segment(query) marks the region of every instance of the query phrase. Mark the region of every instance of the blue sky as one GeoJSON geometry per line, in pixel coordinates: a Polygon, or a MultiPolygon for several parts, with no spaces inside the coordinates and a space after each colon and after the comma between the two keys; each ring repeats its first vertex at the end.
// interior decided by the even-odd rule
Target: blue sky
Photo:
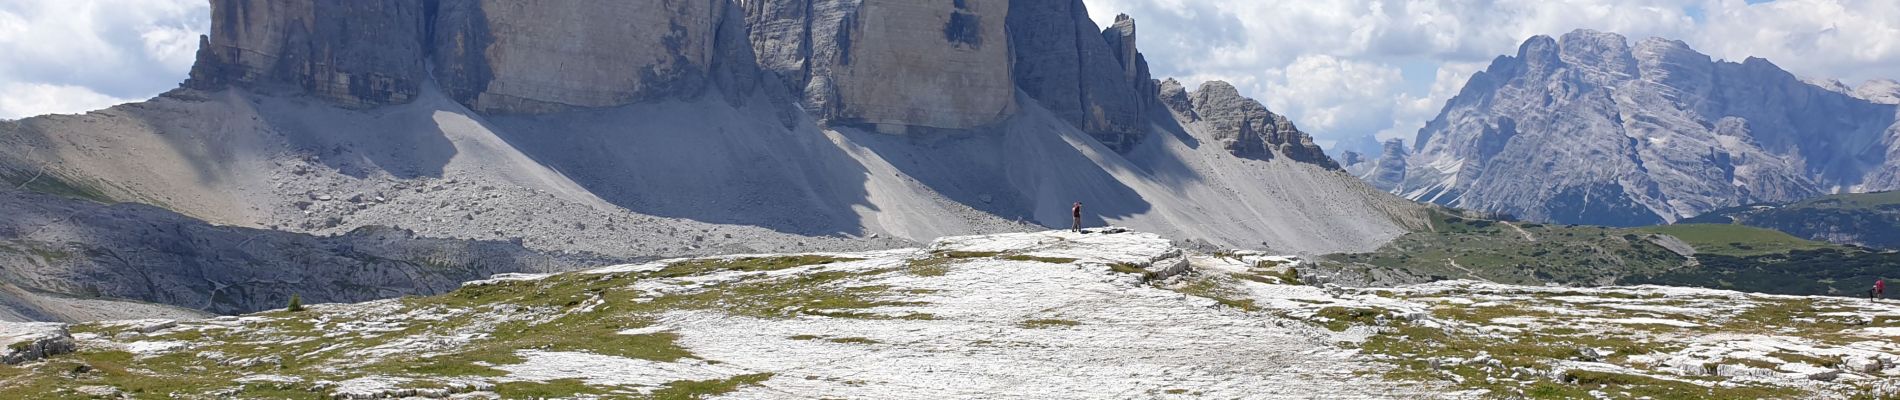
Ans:
{"type": "MultiPolygon", "coordinates": [[[[1738,60],[1748,56],[1765,57],[1801,76],[1838,78],[1853,86],[1871,78],[1900,78],[1900,0],[1085,0],[1092,18],[1104,25],[1120,12],[1137,19],[1140,45],[1158,77],[1177,77],[1192,86],[1209,79],[1225,80],[1292,119],[1326,146],[1370,145],[1372,138],[1410,138],[1470,76],[1496,56],[1510,53],[1531,34],[1557,35],[1580,27],[1617,32],[1638,40],[1652,36],[1679,39],[1716,58],[1738,60]]],[[[208,29],[209,11],[205,0],[0,0],[0,53],[9,56],[0,65],[0,119],[51,113],[75,113],[143,99],[175,87],[185,77],[195,53],[198,35],[208,29]]]]}

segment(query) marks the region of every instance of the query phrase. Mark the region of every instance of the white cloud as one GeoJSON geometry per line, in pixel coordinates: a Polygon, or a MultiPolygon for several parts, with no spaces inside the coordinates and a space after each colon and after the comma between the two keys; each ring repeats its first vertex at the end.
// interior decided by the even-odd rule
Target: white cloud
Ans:
{"type": "Polygon", "coordinates": [[[1681,39],[1713,57],[1736,60],[1752,55],[1767,58],[1799,75],[1842,78],[1853,84],[1869,78],[1900,76],[1900,0],[1781,0],[1759,4],[1731,0],[1088,0],[1091,18],[1101,23],[1122,12],[1137,18],[1140,44],[1157,76],[1177,76],[1188,82],[1216,79],[1228,80],[1326,142],[1361,143],[1360,137],[1410,138],[1472,74],[1498,55],[1514,54],[1516,47],[1531,35],[1557,35],[1581,28],[1621,33],[1635,40],[1653,36],[1681,39]],[[1399,71],[1399,82],[1389,81],[1399,71]]]}
{"type": "Polygon", "coordinates": [[[0,95],[8,96],[0,110],[0,118],[15,118],[43,113],[71,113],[94,109],[132,99],[143,99],[172,88],[184,79],[194,57],[199,35],[209,29],[208,3],[201,0],[27,0],[0,2],[0,53],[8,58],[0,64],[0,95]]]}
{"type": "Polygon", "coordinates": [[[0,83],[0,119],[13,119],[30,116],[50,114],[67,114],[100,109],[134,100],[103,95],[88,88],[78,86],[32,83],[0,83]]]}

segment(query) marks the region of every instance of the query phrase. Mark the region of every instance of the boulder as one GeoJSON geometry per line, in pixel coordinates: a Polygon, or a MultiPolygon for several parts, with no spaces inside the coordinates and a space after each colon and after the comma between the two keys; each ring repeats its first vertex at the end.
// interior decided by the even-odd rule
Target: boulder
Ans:
{"type": "Polygon", "coordinates": [[[1883,370],[1883,364],[1881,360],[1873,357],[1855,356],[1843,357],[1841,368],[1850,372],[1865,373],[1875,373],[1883,370]]]}
{"type": "Polygon", "coordinates": [[[0,351],[0,362],[10,365],[15,365],[69,352],[75,351],[75,343],[65,324],[33,322],[0,322],[0,351]]]}

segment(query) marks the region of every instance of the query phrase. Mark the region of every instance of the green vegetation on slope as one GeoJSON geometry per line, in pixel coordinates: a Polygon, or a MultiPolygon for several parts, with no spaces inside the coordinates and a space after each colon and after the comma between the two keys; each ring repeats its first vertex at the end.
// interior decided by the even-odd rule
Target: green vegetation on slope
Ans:
{"type": "Polygon", "coordinates": [[[1550,283],[1583,285],[1652,284],[1717,288],[1765,293],[1860,296],[1875,278],[1900,278],[1900,254],[1878,253],[1806,240],[1775,231],[1738,225],[1698,224],[1629,228],[1553,225],[1476,220],[1440,214],[1433,225],[1436,231],[1408,233],[1372,253],[1329,255],[1321,263],[1335,269],[1398,271],[1428,280],[1473,279],[1504,283],[1535,285],[1550,283]],[[1667,247],[1677,240],[1693,248],[1694,256],[1685,256],[1667,247]]]}
{"type": "Polygon", "coordinates": [[[1900,192],[1880,192],[1876,193],[1836,194],[1783,205],[1753,205],[1717,210],[1678,222],[1678,224],[1737,224],[1777,230],[1797,237],[1885,249],[1900,249],[1900,192]]]}
{"type": "Polygon", "coordinates": [[[1372,253],[1331,255],[1326,260],[1334,263],[1355,264],[1393,270],[1402,270],[1436,280],[1455,279],[1477,279],[1516,284],[1540,284],[1546,282],[1589,283],[1605,282],[1630,274],[1664,271],[1682,266],[1687,259],[1656,243],[1656,234],[1601,227],[1551,225],[1477,220],[1439,214],[1433,224],[1435,231],[1406,234],[1372,253]]]}
{"type": "Polygon", "coordinates": [[[77,183],[67,179],[61,178],[58,174],[38,172],[20,172],[10,173],[5,170],[0,170],[0,185],[42,193],[109,204],[116,202],[112,198],[93,186],[77,183]]]}
{"type": "Polygon", "coordinates": [[[1741,257],[1788,253],[1797,250],[1813,250],[1836,247],[1830,244],[1801,239],[1779,231],[1768,229],[1728,224],[1678,224],[1638,228],[1637,230],[1672,236],[1682,240],[1693,246],[1698,254],[1715,254],[1741,257]]]}
{"type": "MultiPolygon", "coordinates": [[[[191,350],[136,357],[124,351],[91,349],[53,357],[29,367],[0,367],[0,398],[88,397],[72,389],[79,386],[109,386],[141,398],[316,398],[326,389],[315,382],[381,376],[411,379],[405,387],[434,388],[454,383],[446,379],[503,376],[497,367],[524,363],[523,351],[579,352],[663,362],[700,358],[676,343],[679,335],[669,332],[628,332],[649,327],[664,312],[700,310],[761,318],[929,318],[917,315],[891,316],[863,313],[864,308],[911,304],[892,300],[888,287],[851,285],[862,277],[893,272],[899,269],[827,270],[825,265],[855,260],[820,256],[793,256],[680,261],[655,271],[612,273],[568,273],[537,279],[505,280],[469,285],[449,293],[346,308],[311,306],[300,312],[278,311],[247,315],[240,325],[201,324],[193,329],[170,329],[153,335],[147,340],[191,343],[191,350]],[[237,383],[239,377],[264,373],[300,379],[297,383],[262,385],[237,383]],[[403,350],[402,343],[460,340],[466,343],[423,351],[403,350]],[[642,281],[654,281],[670,289],[662,291],[635,289],[642,281]],[[725,277],[709,283],[692,283],[693,279],[713,275],[725,277]],[[770,273],[793,268],[809,268],[796,274],[776,275],[770,273]]],[[[643,395],[634,388],[592,385],[578,380],[496,383],[494,391],[505,398],[534,398],[594,395],[615,398],[700,398],[764,381],[771,374],[752,374],[712,380],[672,382],[643,395]]],[[[102,323],[75,324],[74,333],[112,337],[131,328],[102,323]]],[[[863,338],[842,338],[840,342],[874,344],[863,338]]]]}

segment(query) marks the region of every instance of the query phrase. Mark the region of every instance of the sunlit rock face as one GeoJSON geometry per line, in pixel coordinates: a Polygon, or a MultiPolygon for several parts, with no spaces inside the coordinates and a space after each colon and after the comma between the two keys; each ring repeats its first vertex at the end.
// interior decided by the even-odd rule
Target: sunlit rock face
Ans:
{"type": "Polygon", "coordinates": [[[1200,89],[1190,94],[1194,114],[1199,122],[1205,124],[1224,148],[1238,157],[1266,160],[1278,157],[1285,157],[1297,161],[1320,165],[1330,169],[1339,169],[1338,164],[1325,154],[1313,141],[1311,136],[1301,131],[1286,117],[1266,109],[1260,102],[1240,95],[1235,87],[1224,81],[1210,81],[1203,84],[1200,89]]]}
{"type": "Polygon", "coordinates": [[[1515,56],[1498,57],[1486,70],[1475,75],[1439,115],[1418,133],[1406,176],[1394,191],[1412,199],[1545,221],[1617,225],[1665,223],[1715,209],[1749,203],[1791,201],[1829,192],[1892,189],[1898,184],[1888,155],[1896,133],[1895,108],[1805,82],[1764,59],[1750,58],[1740,62],[1716,61],[1678,41],[1654,38],[1633,44],[1617,34],[1581,30],[1555,38],[1539,36],[1526,41],[1515,56]]]}
{"type": "Polygon", "coordinates": [[[202,38],[198,58],[185,85],[206,90],[236,85],[266,89],[300,91],[347,106],[364,107],[408,102],[417,95],[426,76],[422,35],[426,25],[423,3],[362,0],[323,1],[309,0],[267,1],[215,0],[212,7],[212,33],[202,38]],[[359,43],[377,43],[373,46],[363,46],[359,43]]]}
{"type": "Polygon", "coordinates": [[[1011,115],[1016,108],[1006,24],[1010,6],[1005,0],[959,0],[951,2],[922,2],[889,0],[833,1],[747,0],[739,3],[745,10],[754,48],[762,68],[777,74],[788,88],[802,97],[802,106],[817,119],[834,124],[859,126],[887,133],[906,133],[912,128],[963,129],[992,125],[1011,115]]]}
{"type": "Polygon", "coordinates": [[[727,2],[695,0],[613,0],[543,1],[444,0],[435,12],[434,57],[445,92],[473,109],[491,112],[534,113],[617,106],[656,98],[696,94],[705,86],[714,57],[717,33],[727,2]]]}

